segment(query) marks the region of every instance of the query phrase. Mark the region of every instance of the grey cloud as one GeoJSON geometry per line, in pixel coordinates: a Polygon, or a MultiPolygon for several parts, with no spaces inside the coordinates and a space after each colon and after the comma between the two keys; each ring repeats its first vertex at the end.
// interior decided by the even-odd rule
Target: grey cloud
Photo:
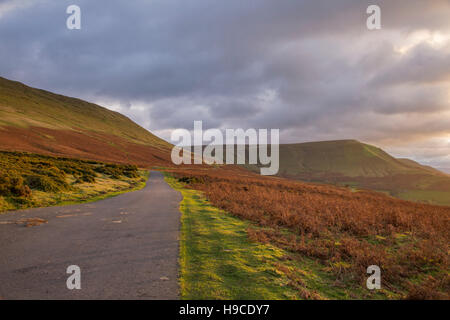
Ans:
{"type": "Polygon", "coordinates": [[[424,29],[450,34],[450,3],[445,0],[381,0],[383,30],[373,32],[365,28],[366,8],[372,1],[351,0],[327,1],[278,0],[216,1],[207,0],[101,1],[75,0],[82,9],[82,29],[76,32],[65,29],[66,7],[74,2],[63,0],[35,0],[33,4],[5,12],[0,18],[0,75],[42,88],[95,101],[113,101],[117,109],[149,129],[162,132],[179,127],[192,128],[193,120],[204,120],[205,127],[234,127],[281,128],[283,141],[292,142],[309,140],[351,138],[382,143],[394,135],[403,140],[414,150],[414,138],[432,137],[444,133],[447,122],[440,120],[438,115],[449,111],[449,87],[450,63],[448,47],[436,49],[424,44],[418,45],[401,57],[395,51],[395,46],[415,30],[424,29]],[[411,113],[422,115],[406,121],[411,113]]]}
{"type": "Polygon", "coordinates": [[[422,44],[412,49],[404,58],[396,57],[397,63],[391,63],[391,68],[385,70],[374,79],[372,81],[372,85],[389,85],[397,83],[419,83],[424,84],[438,82],[450,82],[450,44],[444,48],[438,49],[432,48],[430,45],[422,44]]]}

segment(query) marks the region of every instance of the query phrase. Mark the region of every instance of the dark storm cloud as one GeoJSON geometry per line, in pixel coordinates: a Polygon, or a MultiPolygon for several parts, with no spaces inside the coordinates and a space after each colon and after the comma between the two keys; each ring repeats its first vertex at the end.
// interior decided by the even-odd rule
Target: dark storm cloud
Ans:
{"type": "Polygon", "coordinates": [[[390,68],[385,70],[374,79],[373,84],[376,85],[389,86],[398,83],[418,83],[423,84],[437,82],[450,82],[450,48],[448,47],[444,50],[433,48],[425,44],[417,46],[411,53],[402,58],[397,57],[398,62],[390,68]]]}
{"type": "Polygon", "coordinates": [[[71,0],[0,1],[0,75],[53,91],[94,101],[122,112],[146,127],[168,137],[169,129],[180,127],[191,128],[194,120],[204,120],[204,127],[236,127],[281,128],[283,141],[290,142],[325,139],[354,138],[380,144],[388,148],[403,140],[413,151],[415,140],[450,136],[449,109],[450,54],[449,27],[450,3],[446,0],[384,0],[374,1],[348,0],[332,1],[272,0],[222,1],[200,0],[107,1],[71,0]],[[375,1],[382,9],[382,31],[366,30],[366,7],[375,1]],[[65,28],[66,8],[73,3],[82,8],[82,29],[74,31],[65,28]]]}

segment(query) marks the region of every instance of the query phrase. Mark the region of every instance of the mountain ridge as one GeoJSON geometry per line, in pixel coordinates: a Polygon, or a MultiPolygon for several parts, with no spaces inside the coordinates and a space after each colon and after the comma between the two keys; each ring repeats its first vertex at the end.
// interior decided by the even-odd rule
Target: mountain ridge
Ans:
{"type": "Polygon", "coordinates": [[[403,173],[410,170],[416,171],[417,170],[430,172],[443,175],[444,173],[430,166],[425,166],[413,160],[404,158],[395,158],[380,148],[354,139],[346,139],[344,140],[332,140],[298,143],[282,144],[280,150],[280,158],[285,160],[288,152],[297,152],[301,149],[303,162],[300,163],[302,168],[306,166],[311,170],[315,168],[320,172],[326,172],[323,166],[327,162],[331,172],[346,174],[349,176],[380,176],[389,175],[395,173],[403,173]],[[373,160],[370,165],[378,165],[379,171],[372,168],[365,171],[360,166],[369,159],[373,160]],[[381,161],[390,165],[381,165],[381,161]],[[335,165],[329,165],[331,161],[335,165]],[[306,157],[308,152],[310,157],[306,157]],[[335,170],[332,170],[334,166],[335,170]]]}
{"type": "Polygon", "coordinates": [[[74,157],[96,160],[137,164],[142,166],[151,165],[163,165],[170,162],[170,152],[171,144],[157,137],[122,114],[92,103],[76,98],[69,97],[44,90],[30,87],[20,82],[0,77],[0,147],[4,150],[25,151],[43,154],[74,157]]]}

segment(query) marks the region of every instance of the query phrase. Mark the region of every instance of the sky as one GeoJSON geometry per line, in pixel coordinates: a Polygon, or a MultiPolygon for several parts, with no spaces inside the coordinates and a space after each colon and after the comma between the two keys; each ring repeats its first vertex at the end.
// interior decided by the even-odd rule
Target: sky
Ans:
{"type": "Polygon", "coordinates": [[[0,0],[0,76],[23,82],[28,85],[87,100],[122,113],[162,138],[169,140],[172,130],[179,128],[192,129],[194,120],[203,120],[204,128],[279,128],[281,143],[345,139],[355,139],[378,146],[398,157],[406,157],[440,168],[450,168],[450,0],[226,0],[95,0],[0,0]],[[81,30],[68,30],[66,8],[73,3],[81,8],[81,30]],[[381,8],[381,30],[368,30],[366,8],[374,3],[381,8]]]}

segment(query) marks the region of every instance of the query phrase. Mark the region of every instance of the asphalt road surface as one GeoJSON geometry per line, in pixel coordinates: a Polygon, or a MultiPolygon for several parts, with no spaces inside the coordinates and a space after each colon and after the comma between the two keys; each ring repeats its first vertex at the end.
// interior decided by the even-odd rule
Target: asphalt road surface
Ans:
{"type": "Polygon", "coordinates": [[[179,294],[178,281],[178,244],[180,220],[178,205],[182,198],[181,194],[168,186],[160,172],[152,172],[146,187],[141,190],[120,195],[116,197],[86,204],[25,210],[0,215],[0,299],[177,299],[179,294]],[[81,271],[81,289],[67,289],[66,280],[73,274],[67,274],[67,268],[72,265],[79,266],[81,271]],[[29,218],[41,218],[49,222],[36,226],[25,226],[29,218]]]}

